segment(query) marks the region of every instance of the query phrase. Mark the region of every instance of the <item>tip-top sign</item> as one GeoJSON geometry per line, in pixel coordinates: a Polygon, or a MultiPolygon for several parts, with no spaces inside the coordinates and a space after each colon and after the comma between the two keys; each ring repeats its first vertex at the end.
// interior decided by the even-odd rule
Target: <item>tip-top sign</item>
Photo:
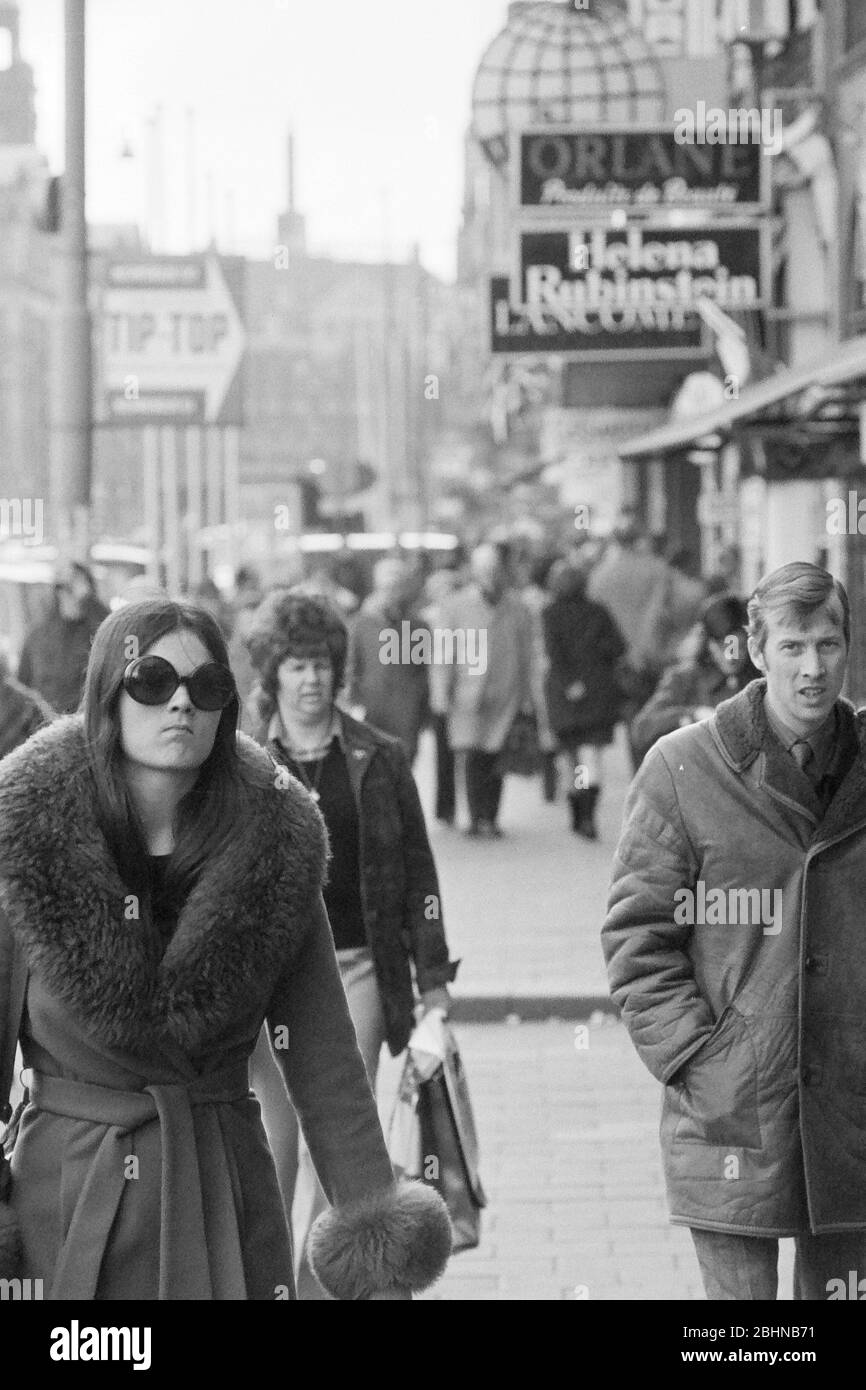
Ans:
{"type": "Polygon", "coordinates": [[[621,230],[597,227],[554,231],[523,231],[519,236],[518,273],[511,293],[505,276],[493,281],[492,348],[493,352],[565,352],[573,356],[603,360],[655,357],[694,357],[702,354],[702,330],[697,301],[706,299],[726,310],[748,310],[761,308],[761,233],[759,227],[712,226],[688,230],[634,226],[621,230]]]}
{"type": "Polygon", "coordinates": [[[765,168],[760,144],[752,141],[717,143],[682,140],[671,126],[580,128],[548,127],[521,133],[520,144],[518,206],[524,211],[559,213],[568,208],[582,215],[609,214],[611,210],[658,212],[671,208],[691,207],[737,215],[754,212],[766,205],[765,168]]]}
{"type": "Polygon", "coordinates": [[[240,308],[240,285],[234,285],[236,265],[211,255],[186,257],[144,257],[108,265],[102,299],[100,355],[102,374],[103,417],[109,423],[239,424],[242,418],[238,375],[245,344],[240,308]]]}

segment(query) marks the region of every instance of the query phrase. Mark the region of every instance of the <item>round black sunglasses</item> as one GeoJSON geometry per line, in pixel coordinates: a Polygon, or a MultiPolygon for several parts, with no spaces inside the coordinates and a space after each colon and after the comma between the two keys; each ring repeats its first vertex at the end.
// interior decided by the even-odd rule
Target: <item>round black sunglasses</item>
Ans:
{"type": "Polygon", "coordinates": [[[161,657],[153,655],[136,659],[127,666],[122,679],[123,687],[133,700],[143,705],[154,706],[168,702],[181,684],[185,685],[192,703],[201,710],[213,712],[225,708],[237,694],[233,675],[227,667],[215,662],[204,663],[187,676],[181,677],[171,663],[161,657]]]}

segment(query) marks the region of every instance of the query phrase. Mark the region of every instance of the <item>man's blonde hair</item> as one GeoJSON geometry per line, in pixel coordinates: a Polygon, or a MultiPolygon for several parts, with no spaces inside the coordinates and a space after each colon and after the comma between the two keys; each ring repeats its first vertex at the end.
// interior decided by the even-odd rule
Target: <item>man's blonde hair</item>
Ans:
{"type": "Polygon", "coordinates": [[[791,616],[800,624],[835,595],[838,599],[842,610],[842,628],[846,646],[850,646],[850,608],[848,596],[844,586],[827,571],[809,562],[794,562],[774,570],[760,580],[748,602],[749,635],[762,653],[767,637],[767,616],[769,611],[783,610],[791,616]]]}

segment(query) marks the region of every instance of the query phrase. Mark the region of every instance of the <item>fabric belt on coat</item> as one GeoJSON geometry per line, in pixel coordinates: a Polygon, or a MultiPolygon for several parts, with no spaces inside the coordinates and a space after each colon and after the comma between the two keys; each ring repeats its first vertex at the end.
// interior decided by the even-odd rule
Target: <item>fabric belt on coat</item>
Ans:
{"type": "Polygon", "coordinates": [[[159,1122],[162,1157],[160,1182],[159,1299],[209,1300],[222,1299],[246,1300],[247,1294],[231,1176],[216,1107],[249,1096],[248,1066],[235,1066],[188,1083],[150,1085],[139,1091],[124,1091],[34,1072],[29,1101],[39,1110],[107,1127],[81,1189],[58,1259],[50,1296],[52,1300],[94,1300],[108,1239],[129,1179],[125,1172],[125,1159],[130,1157],[128,1135],[155,1120],[159,1122]],[[200,1126],[202,1143],[197,1145],[192,1108],[201,1107],[200,1126]]]}

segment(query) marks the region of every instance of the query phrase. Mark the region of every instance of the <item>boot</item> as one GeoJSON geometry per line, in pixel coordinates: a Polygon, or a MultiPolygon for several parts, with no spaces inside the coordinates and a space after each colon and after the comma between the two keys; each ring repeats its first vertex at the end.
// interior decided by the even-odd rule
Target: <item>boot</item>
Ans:
{"type": "Polygon", "coordinates": [[[555,803],[557,795],[557,776],[556,753],[546,751],[543,755],[542,774],[543,796],[545,803],[555,803]]]}
{"type": "Polygon", "coordinates": [[[585,796],[585,791],[572,791],[567,794],[567,798],[570,810],[571,818],[571,828],[574,833],[581,833],[581,827],[583,820],[583,799],[585,796]]]}
{"type": "Polygon", "coordinates": [[[598,840],[598,833],[594,818],[596,807],[601,789],[597,785],[586,788],[582,795],[584,799],[583,810],[579,831],[586,839],[598,840]]]}

